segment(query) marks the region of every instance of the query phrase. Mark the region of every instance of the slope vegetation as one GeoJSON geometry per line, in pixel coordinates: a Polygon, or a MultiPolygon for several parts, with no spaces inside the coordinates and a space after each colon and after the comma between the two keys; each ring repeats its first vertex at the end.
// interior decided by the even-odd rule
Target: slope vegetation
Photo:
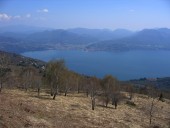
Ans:
{"type": "MultiPolygon", "coordinates": [[[[34,127],[39,128],[37,127],[52,128],[85,128],[83,127],[92,128],[104,128],[102,127],[110,128],[114,127],[115,128],[144,128],[149,127],[149,116],[148,110],[151,103],[151,99],[144,95],[140,95],[136,94],[134,100],[136,106],[130,106],[124,103],[126,102],[121,102],[117,109],[114,109],[110,103],[108,108],[104,107],[100,101],[97,101],[95,111],[91,110],[91,99],[86,97],[85,94],[78,94],[74,93],[70,94],[66,97],[61,94],[55,100],[51,100],[50,95],[44,92],[38,98],[36,93],[32,91],[26,92],[19,90],[4,90],[0,95],[0,127],[7,128],[14,127],[12,128],[27,127],[34,127]]],[[[170,101],[166,100],[165,102],[155,101],[155,104],[153,116],[153,125],[162,128],[169,128],[170,124],[169,119],[170,121],[170,101]]]]}

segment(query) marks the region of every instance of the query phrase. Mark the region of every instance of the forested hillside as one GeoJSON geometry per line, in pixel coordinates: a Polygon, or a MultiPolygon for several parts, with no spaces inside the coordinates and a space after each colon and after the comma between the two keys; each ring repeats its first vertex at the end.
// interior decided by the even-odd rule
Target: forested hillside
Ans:
{"type": "Polygon", "coordinates": [[[0,121],[0,126],[5,128],[8,127],[56,127],[60,126],[63,127],[109,127],[151,127],[169,127],[170,112],[169,105],[170,101],[168,100],[169,96],[169,92],[160,90],[154,86],[150,85],[142,86],[140,87],[128,82],[122,82],[110,75],[107,75],[102,79],[92,76],[85,76],[69,70],[65,65],[64,60],[54,60],[47,63],[15,54],[0,51],[0,56],[0,121]],[[81,121],[81,125],[77,121],[81,121]]]}

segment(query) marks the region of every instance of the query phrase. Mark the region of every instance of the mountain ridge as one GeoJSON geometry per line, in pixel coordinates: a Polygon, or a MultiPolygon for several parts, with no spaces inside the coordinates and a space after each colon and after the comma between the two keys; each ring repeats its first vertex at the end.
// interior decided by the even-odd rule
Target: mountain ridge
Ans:
{"type": "Polygon", "coordinates": [[[167,31],[165,32],[164,30],[162,33],[162,29],[145,29],[143,30],[138,32],[133,35],[132,35],[128,37],[123,38],[114,40],[109,40],[100,42],[87,46],[87,49],[90,50],[109,51],[120,50],[170,50],[170,29],[163,29],[167,31]]]}
{"type": "Polygon", "coordinates": [[[58,49],[71,49],[91,51],[117,51],[140,50],[170,50],[170,29],[166,28],[152,29],[144,29],[140,31],[136,32],[132,32],[128,30],[124,29],[119,29],[112,31],[113,30],[103,29],[94,29],[80,28],[77,28],[73,29],[57,29],[38,31],[28,34],[23,33],[11,32],[0,33],[0,50],[2,50],[12,52],[20,53],[28,51],[48,50],[51,49],[55,50],[58,49]]]}

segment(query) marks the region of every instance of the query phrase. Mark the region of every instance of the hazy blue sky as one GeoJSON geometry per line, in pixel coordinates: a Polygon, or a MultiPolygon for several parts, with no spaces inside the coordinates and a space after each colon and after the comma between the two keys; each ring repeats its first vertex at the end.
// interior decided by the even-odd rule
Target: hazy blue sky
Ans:
{"type": "Polygon", "coordinates": [[[155,28],[166,27],[170,28],[170,0],[0,0],[0,26],[9,25],[23,24],[35,26],[41,26],[55,28],[72,28],[76,27],[97,28],[107,28],[112,29],[121,28],[125,28],[133,30],[139,30],[145,28],[155,28]]]}

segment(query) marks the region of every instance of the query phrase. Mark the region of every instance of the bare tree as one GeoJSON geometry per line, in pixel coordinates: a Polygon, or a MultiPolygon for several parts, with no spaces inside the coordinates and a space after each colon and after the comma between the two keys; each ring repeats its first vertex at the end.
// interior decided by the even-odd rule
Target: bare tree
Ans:
{"type": "Polygon", "coordinates": [[[80,83],[82,87],[83,92],[85,93],[88,98],[90,91],[90,78],[85,76],[83,78],[82,76],[80,83]]]}
{"type": "Polygon", "coordinates": [[[6,80],[6,74],[12,70],[9,68],[9,62],[10,64],[9,59],[10,61],[9,57],[5,54],[6,53],[0,52],[0,93],[2,90],[3,86],[3,82],[7,81],[6,80]]]}
{"type": "Polygon", "coordinates": [[[23,85],[26,92],[30,86],[31,87],[32,87],[34,83],[32,82],[34,82],[35,72],[36,72],[35,68],[34,68],[30,66],[30,67],[23,68],[23,69],[20,75],[21,75],[23,81],[23,85]]]}
{"type": "Polygon", "coordinates": [[[50,85],[51,87],[50,86],[51,90],[51,97],[52,95],[54,100],[59,91],[59,86],[62,79],[61,76],[62,78],[62,74],[63,72],[66,68],[64,62],[64,60],[52,60],[54,61],[50,61],[47,65],[45,73],[45,79],[46,83],[50,85]]]}
{"type": "Polygon", "coordinates": [[[149,124],[151,125],[152,124],[152,120],[155,112],[154,110],[156,101],[156,99],[158,96],[158,92],[156,88],[154,87],[156,86],[151,85],[147,85],[147,87],[148,97],[151,98],[151,104],[150,104],[148,109],[149,117],[149,124]]]}
{"type": "Polygon", "coordinates": [[[102,81],[102,87],[104,94],[104,100],[106,107],[107,107],[111,99],[112,99],[113,102],[113,98],[115,102],[117,98],[116,97],[116,93],[115,92],[117,88],[117,79],[116,79],[110,75],[108,75],[104,77],[102,81]],[[114,99],[113,97],[114,95],[114,99]]]}
{"type": "Polygon", "coordinates": [[[118,102],[120,101],[121,97],[121,96],[120,92],[116,91],[113,93],[112,94],[112,105],[116,106],[115,107],[116,110],[117,108],[118,102]]]}
{"type": "Polygon", "coordinates": [[[4,78],[6,73],[4,69],[1,68],[0,71],[0,92],[2,91],[3,85],[4,80],[5,82],[4,78]]]}
{"type": "Polygon", "coordinates": [[[154,101],[156,99],[153,98],[151,102],[150,110],[149,111],[149,122],[151,125],[152,121],[153,113],[154,101]]]}
{"type": "Polygon", "coordinates": [[[33,88],[36,88],[38,94],[38,98],[40,95],[40,91],[42,83],[42,76],[38,73],[36,73],[33,79],[33,83],[35,87],[33,88]]]}
{"type": "Polygon", "coordinates": [[[37,88],[38,96],[40,95],[40,85],[39,83],[37,87],[39,88],[37,88]]]}
{"type": "Polygon", "coordinates": [[[64,88],[64,92],[65,94],[63,95],[67,96],[68,91],[72,89],[70,88],[73,88],[75,84],[75,78],[74,80],[75,76],[74,78],[74,73],[70,71],[66,70],[65,70],[63,74],[62,80],[63,82],[62,83],[63,87],[61,88],[64,88]]]}
{"type": "Polygon", "coordinates": [[[126,90],[129,94],[129,98],[131,101],[134,96],[134,89],[133,85],[129,84],[126,85],[126,90]]]}
{"type": "Polygon", "coordinates": [[[95,106],[95,101],[97,94],[97,90],[99,87],[100,83],[99,79],[95,78],[97,77],[92,77],[88,80],[90,80],[90,87],[89,85],[90,89],[91,93],[90,92],[91,96],[92,108],[92,110],[94,110],[95,106]]]}
{"type": "Polygon", "coordinates": [[[77,74],[75,74],[75,83],[77,86],[77,93],[80,93],[81,86],[80,82],[81,78],[81,76],[77,74]]]}

